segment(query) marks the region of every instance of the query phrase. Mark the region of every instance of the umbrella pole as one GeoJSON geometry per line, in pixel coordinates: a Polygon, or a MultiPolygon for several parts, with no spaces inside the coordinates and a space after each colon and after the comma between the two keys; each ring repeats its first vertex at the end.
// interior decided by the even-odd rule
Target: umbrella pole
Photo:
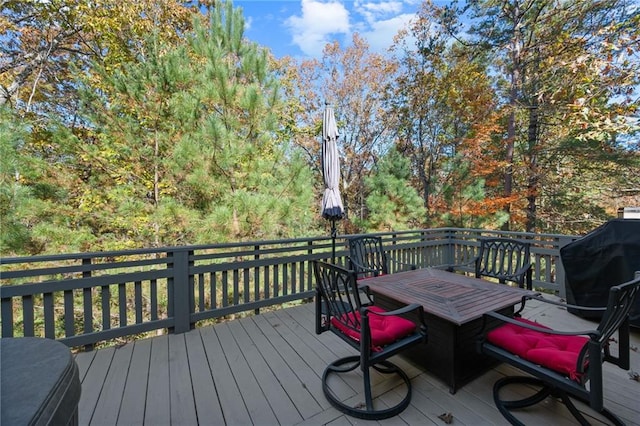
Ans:
{"type": "Polygon", "coordinates": [[[337,232],[336,225],[336,221],[337,220],[333,219],[331,220],[332,224],[331,232],[332,242],[332,263],[335,264],[335,252],[336,240],[337,232]]]}

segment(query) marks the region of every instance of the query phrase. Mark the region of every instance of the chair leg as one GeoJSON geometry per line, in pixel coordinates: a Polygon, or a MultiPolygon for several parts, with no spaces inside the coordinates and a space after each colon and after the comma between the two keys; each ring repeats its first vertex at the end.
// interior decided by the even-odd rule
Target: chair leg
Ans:
{"type": "Polygon", "coordinates": [[[392,417],[400,413],[409,405],[411,398],[411,385],[410,380],[404,371],[392,363],[386,360],[372,366],[377,371],[383,374],[396,374],[402,378],[407,388],[407,392],[403,399],[393,407],[377,410],[374,408],[369,369],[363,369],[363,381],[364,387],[365,403],[352,406],[343,403],[334,393],[330,388],[328,381],[329,377],[333,373],[337,374],[346,373],[354,370],[360,366],[360,356],[351,356],[336,360],[325,369],[322,379],[324,393],[329,402],[338,410],[350,416],[367,420],[378,420],[392,417]]]}
{"type": "MultiPolygon", "coordinates": [[[[494,384],[493,393],[494,401],[496,406],[503,416],[514,426],[525,426],[509,410],[516,409],[526,408],[541,402],[549,396],[560,398],[564,404],[580,424],[584,426],[589,426],[590,424],[575,406],[567,392],[552,386],[534,377],[517,376],[515,377],[507,377],[500,379],[494,384]],[[500,389],[511,384],[524,384],[536,386],[540,388],[534,395],[518,400],[502,400],[500,397],[500,389]]],[[[603,409],[600,414],[612,421],[614,425],[625,425],[621,420],[607,409],[603,409]]],[[[588,403],[586,400],[582,402],[588,403]]]]}

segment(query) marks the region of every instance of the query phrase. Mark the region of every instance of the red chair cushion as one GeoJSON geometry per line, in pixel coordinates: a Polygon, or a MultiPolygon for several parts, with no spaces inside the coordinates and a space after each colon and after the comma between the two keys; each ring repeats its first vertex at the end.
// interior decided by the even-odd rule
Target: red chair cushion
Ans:
{"type": "MultiPolygon", "coordinates": [[[[582,349],[590,339],[584,336],[566,336],[543,333],[508,323],[493,330],[487,334],[487,340],[491,343],[508,351],[522,358],[555,371],[579,382],[581,376],[577,371],[577,359],[582,349]]],[[[535,322],[520,318],[514,318],[524,323],[543,328],[550,328],[535,322]]]]}
{"type": "MultiPolygon", "coordinates": [[[[371,337],[371,344],[372,348],[385,346],[413,333],[417,327],[414,322],[398,316],[383,316],[372,314],[368,314],[371,337]]],[[[361,317],[359,312],[352,312],[347,314],[343,314],[341,318],[331,318],[332,325],[348,336],[356,341],[360,341],[360,330],[348,327],[345,323],[350,324],[354,324],[354,314],[359,325],[361,317]]],[[[367,309],[373,312],[387,312],[376,306],[372,306],[367,309]]]]}

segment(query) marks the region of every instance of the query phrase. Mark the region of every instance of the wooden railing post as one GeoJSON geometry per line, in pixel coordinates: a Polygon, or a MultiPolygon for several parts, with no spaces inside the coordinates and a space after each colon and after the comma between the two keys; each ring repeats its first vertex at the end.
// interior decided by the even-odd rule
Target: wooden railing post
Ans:
{"type": "Polygon", "coordinates": [[[173,307],[172,312],[174,320],[174,326],[170,331],[177,334],[186,332],[191,329],[190,315],[191,311],[193,290],[189,290],[193,288],[193,276],[189,274],[190,266],[189,258],[192,251],[180,250],[179,251],[169,252],[167,256],[173,259],[173,275],[169,279],[170,295],[171,299],[169,305],[173,307]]]}
{"type": "MultiPolygon", "coordinates": [[[[260,296],[260,269],[257,265],[254,269],[254,293],[257,300],[260,296]]],[[[254,260],[260,260],[260,245],[254,245],[254,260]]],[[[254,314],[257,315],[261,312],[259,308],[254,308],[254,314]]]]}
{"type": "Polygon", "coordinates": [[[451,229],[446,229],[446,236],[445,241],[446,239],[447,246],[445,250],[445,265],[453,265],[456,263],[455,254],[455,246],[453,242],[454,234],[451,229]]]}
{"type": "MultiPolygon", "coordinates": [[[[93,317],[92,294],[92,288],[83,288],[83,313],[84,329],[84,333],[89,333],[93,332],[93,317]]],[[[81,265],[90,267],[92,263],[92,258],[84,258],[81,265]]],[[[83,278],[89,278],[92,276],[92,272],[89,268],[89,270],[83,270],[82,275],[83,278]]],[[[87,351],[93,350],[94,346],[93,344],[88,344],[84,346],[84,350],[87,351]]]]}
{"type": "Polygon", "coordinates": [[[555,261],[556,271],[555,283],[560,297],[566,298],[566,276],[563,264],[562,263],[560,255],[560,249],[574,240],[572,239],[574,238],[563,236],[558,238],[557,253],[555,261]]]}

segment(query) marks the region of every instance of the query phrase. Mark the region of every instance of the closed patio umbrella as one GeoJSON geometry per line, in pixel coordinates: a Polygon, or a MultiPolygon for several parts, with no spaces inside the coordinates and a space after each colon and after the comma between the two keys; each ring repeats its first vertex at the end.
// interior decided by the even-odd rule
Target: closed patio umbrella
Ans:
{"type": "Polygon", "coordinates": [[[342,219],[344,214],[344,209],[339,189],[340,173],[340,164],[337,146],[338,131],[333,109],[326,103],[323,120],[322,143],[322,166],[325,189],[323,196],[321,213],[324,218],[331,221],[332,253],[332,261],[335,261],[336,221],[342,219]]]}

